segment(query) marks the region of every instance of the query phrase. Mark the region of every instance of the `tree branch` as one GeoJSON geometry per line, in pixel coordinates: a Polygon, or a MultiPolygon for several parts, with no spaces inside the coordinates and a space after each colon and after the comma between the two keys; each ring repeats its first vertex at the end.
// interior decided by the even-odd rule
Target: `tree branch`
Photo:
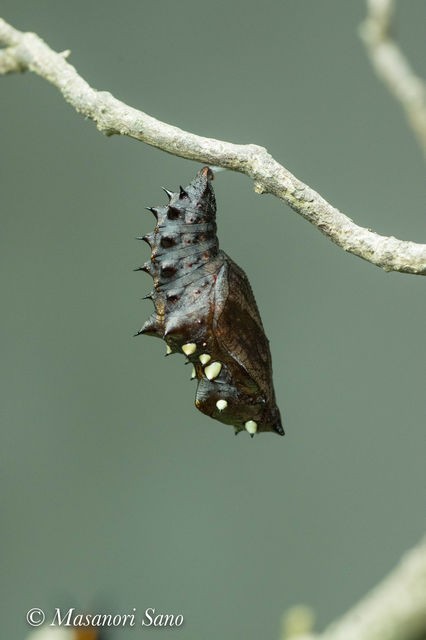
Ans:
{"type": "Polygon", "coordinates": [[[299,180],[273,158],[265,148],[253,144],[239,145],[219,140],[202,137],[162,122],[117,100],[108,92],[94,90],[64,58],[66,54],[58,54],[48,47],[36,34],[19,32],[0,18],[0,43],[8,48],[2,50],[3,67],[8,73],[14,68],[31,70],[57,87],[67,101],[80,113],[94,121],[100,131],[108,135],[117,134],[129,136],[175,155],[207,164],[219,166],[246,174],[254,181],[254,188],[257,193],[269,193],[281,199],[341,248],[388,271],[426,275],[426,245],[383,236],[357,225],[308,186],[299,180]]]}
{"type": "Polygon", "coordinates": [[[365,44],[372,64],[377,74],[384,82],[390,91],[401,104],[405,111],[409,123],[426,156],[426,84],[423,80],[416,76],[402,52],[392,37],[393,26],[394,0],[367,0],[368,15],[361,27],[361,36],[365,44]]]}
{"type": "Polygon", "coordinates": [[[321,634],[317,635],[305,634],[301,635],[287,634],[286,638],[295,637],[299,640],[419,640],[426,637],[426,537],[421,543],[407,553],[400,563],[389,576],[353,608],[321,634]]]}

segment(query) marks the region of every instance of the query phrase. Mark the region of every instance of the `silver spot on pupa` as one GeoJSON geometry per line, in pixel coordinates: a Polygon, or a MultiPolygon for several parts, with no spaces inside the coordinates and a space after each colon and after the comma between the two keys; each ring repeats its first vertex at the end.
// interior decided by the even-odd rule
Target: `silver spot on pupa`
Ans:
{"type": "Polygon", "coordinates": [[[227,408],[228,404],[228,402],[227,401],[223,399],[219,399],[216,403],[216,406],[219,411],[222,411],[227,408]]]}
{"type": "Polygon", "coordinates": [[[209,365],[205,367],[204,371],[206,376],[208,380],[212,380],[218,376],[219,375],[222,368],[222,363],[218,362],[214,362],[209,365]]]}
{"type": "Polygon", "coordinates": [[[245,427],[249,434],[253,436],[257,431],[257,424],[255,421],[251,420],[250,420],[245,423],[245,427]]]}
{"type": "Polygon", "coordinates": [[[193,354],[196,351],[197,347],[195,343],[187,343],[182,346],[182,350],[185,355],[189,356],[193,354]]]}

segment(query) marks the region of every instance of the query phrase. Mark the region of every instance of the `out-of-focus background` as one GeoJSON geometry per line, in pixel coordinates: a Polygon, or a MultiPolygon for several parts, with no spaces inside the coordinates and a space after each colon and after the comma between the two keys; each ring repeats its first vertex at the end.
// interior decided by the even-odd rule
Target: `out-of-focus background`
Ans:
{"type": "MultiPolygon", "coordinates": [[[[256,196],[247,177],[223,171],[215,180],[220,244],[249,275],[271,344],[276,390],[287,433],[284,439],[267,434],[251,439],[203,416],[193,407],[194,387],[182,357],[164,358],[164,343],[147,337],[131,337],[151,312],[151,302],[139,300],[151,287],[150,277],[131,270],[147,259],[148,249],[133,238],[152,229],[154,222],[143,206],[165,202],[162,185],[172,189],[190,182],[199,166],[122,137],[106,138],[68,106],[55,88],[30,73],[0,78],[1,210],[0,264],[1,292],[1,566],[2,637],[22,639],[30,632],[24,617],[30,607],[43,607],[48,617],[55,607],[142,613],[148,607],[185,615],[181,638],[278,638],[281,612],[300,601],[314,607],[319,630],[349,607],[390,570],[404,551],[419,539],[424,529],[425,443],[425,279],[385,272],[338,249],[277,199],[256,196]]],[[[264,145],[280,162],[359,223],[386,235],[426,242],[426,165],[400,109],[373,73],[357,33],[365,9],[364,2],[333,0],[238,1],[83,2],[2,0],[1,15],[19,29],[35,31],[57,50],[71,49],[70,63],[93,85],[165,121],[206,136],[264,145]]],[[[426,77],[424,29],[426,6],[419,0],[399,4],[396,35],[416,70],[426,77]]],[[[157,637],[156,631],[127,629],[111,633],[110,638],[157,637]]]]}

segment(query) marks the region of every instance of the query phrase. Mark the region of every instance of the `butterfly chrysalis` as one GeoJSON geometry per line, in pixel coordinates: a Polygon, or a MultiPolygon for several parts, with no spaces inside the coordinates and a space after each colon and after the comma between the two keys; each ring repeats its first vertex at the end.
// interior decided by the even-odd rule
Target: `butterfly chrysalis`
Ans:
{"type": "Polygon", "coordinates": [[[166,205],[147,208],[155,215],[157,222],[154,231],[141,238],[151,247],[151,258],[139,269],[151,275],[154,282],[154,289],[147,297],[152,299],[155,310],[138,333],[159,337],[167,343],[167,353],[183,353],[192,364],[192,379],[197,380],[195,404],[200,411],[221,422],[234,426],[235,433],[245,430],[252,436],[257,432],[273,432],[284,436],[279,410],[276,404],[272,378],[272,367],[269,345],[250,284],[246,275],[220,248],[216,232],[216,202],[212,185],[213,173],[209,167],[204,167],[187,187],[175,193],[165,190],[169,201],[166,205]]]}

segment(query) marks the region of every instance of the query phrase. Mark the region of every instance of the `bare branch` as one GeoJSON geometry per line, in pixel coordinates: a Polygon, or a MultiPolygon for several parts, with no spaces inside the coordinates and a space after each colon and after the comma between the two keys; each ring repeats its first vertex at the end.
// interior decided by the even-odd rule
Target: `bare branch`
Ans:
{"type": "Polygon", "coordinates": [[[384,81],[390,91],[401,104],[405,111],[410,125],[426,156],[426,83],[414,73],[405,57],[392,37],[392,32],[394,8],[394,0],[367,0],[367,7],[368,15],[361,28],[361,36],[366,46],[369,56],[378,76],[384,81]]]}
{"type": "MultiPolygon", "coordinates": [[[[13,58],[17,67],[30,70],[47,80],[59,89],[64,97],[77,111],[95,122],[99,130],[108,135],[117,134],[126,135],[178,156],[244,173],[252,179],[256,193],[270,193],[281,199],[341,248],[388,271],[396,271],[415,274],[426,275],[426,245],[383,236],[357,225],[308,186],[299,180],[273,158],[265,148],[253,144],[239,145],[219,140],[202,137],[162,122],[117,100],[108,92],[94,90],[65,59],[65,54],[54,53],[36,34],[19,32],[0,18],[0,42],[7,47],[8,56],[13,58]]],[[[11,71],[12,62],[5,66],[11,71]]]]}
{"type": "Polygon", "coordinates": [[[341,618],[335,622],[323,633],[318,635],[304,634],[297,635],[298,640],[417,640],[426,637],[426,538],[419,545],[410,551],[388,577],[371,592],[365,596],[363,600],[341,618]]]}

